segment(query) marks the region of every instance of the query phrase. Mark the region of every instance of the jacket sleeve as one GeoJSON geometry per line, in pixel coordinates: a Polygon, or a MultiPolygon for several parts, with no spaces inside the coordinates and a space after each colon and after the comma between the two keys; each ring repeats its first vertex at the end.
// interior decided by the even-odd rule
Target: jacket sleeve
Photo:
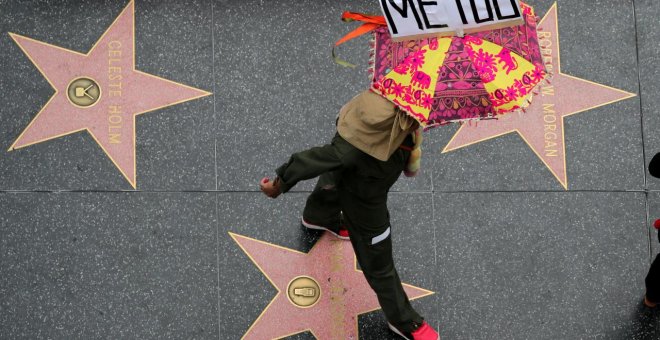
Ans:
{"type": "Polygon", "coordinates": [[[334,171],[340,169],[343,165],[341,156],[334,144],[330,144],[313,148],[293,154],[290,158],[288,162],[279,167],[276,172],[280,180],[281,193],[287,192],[300,181],[310,179],[318,176],[326,172],[334,171]]]}

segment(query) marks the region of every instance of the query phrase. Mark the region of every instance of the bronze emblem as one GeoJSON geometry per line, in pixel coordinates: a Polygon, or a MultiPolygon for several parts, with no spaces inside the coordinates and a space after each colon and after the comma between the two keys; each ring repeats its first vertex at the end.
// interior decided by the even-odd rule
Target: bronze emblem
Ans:
{"type": "Polygon", "coordinates": [[[82,77],[74,80],[70,83],[67,89],[67,97],[72,104],[78,107],[85,108],[90,107],[97,103],[101,95],[101,90],[98,84],[92,78],[82,77]]]}
{"type": "Polygon", "coordinates": [[[317,303],[321,295],[320,286],[313,278],[305,276],[301,276],[293,279],[289,284],[287,290],[289,301],[299,308],[307,308],[311,307],[317,303]]]}

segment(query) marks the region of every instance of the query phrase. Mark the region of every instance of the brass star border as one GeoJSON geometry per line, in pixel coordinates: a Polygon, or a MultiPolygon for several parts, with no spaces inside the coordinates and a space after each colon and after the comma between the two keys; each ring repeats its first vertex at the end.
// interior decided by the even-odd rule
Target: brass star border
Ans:
{"type": "Polygon", "coordinates": [[[86,54],[81,53],[12,33],[8,34],[49,83],[55,92],[10,147],[10,151],[82,131],[87,131],[128,181],[135,190],[137,182],[136,141],[136,116],[148,112],[207,96],[212,93],[139,71],[135,69],[135,32],[134,1],[130,1],[109,27],[86,54]],[[82,84],[77,88],[70,88],[75,84],[82,84]]]}
{"type": "MultiPolygon", "coordinates": [[[[380,309],[377,297],[366,281],[363,272],[357,269],[357,261],[350,241],[340,240],[325,232],[307,253],[287,248],[230,232],[232,238],[276,290],[276,294],[241,338],[246,340],[279,339],[308,331],[318,339],[359,339],[358,322],[359,315],[375,311],[380,309]],[[314,306],[307,308],[296,307],[287,297],[287,285],[300,276],[316,278],[321,290],[319,301],[314,306]]],[[[402,283],[410,301],[434,294],[432,291],[402,283]]]]}
{"type": "Polygon", "coordinates": [[[463,124],[457,131],[442,151],[444,153],[452,151],[514,132],[516,132],[541,160],[566,190],[568,190],[568,183],[564,129],[564,118],[582,112],[610,104],[636,96],[635,94],[565,74],[561,72],[558,24],[557,2],[555,2],[548,11],[538,25],[539,41],[546,66],[553,74],[550,85],[542,87],[540,93],[533,98],[531,104],[523,114],[513,114],[505,115],[496,120],[481,121],[476,124],[463,124]]]}

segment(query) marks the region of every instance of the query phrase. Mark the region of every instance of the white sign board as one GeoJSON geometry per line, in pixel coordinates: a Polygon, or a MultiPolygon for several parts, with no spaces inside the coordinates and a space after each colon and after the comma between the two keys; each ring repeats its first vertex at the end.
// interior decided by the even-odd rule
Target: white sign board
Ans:
{"type": "Polygon", "coordinates": [[[445,35],[454,35],[523,24],[523,18],[520,7],[519,0],[438,0],[434,1],[416,0],[379,0],[385,18],[391,35],[394,40],[406,40],[424,36],[445,35]]]}

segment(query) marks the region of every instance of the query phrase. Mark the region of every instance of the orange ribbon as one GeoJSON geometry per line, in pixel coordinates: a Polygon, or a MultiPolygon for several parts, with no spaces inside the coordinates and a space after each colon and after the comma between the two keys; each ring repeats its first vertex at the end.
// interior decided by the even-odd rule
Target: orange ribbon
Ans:
{"type": "Polygon", "coordinates": [[[356,66],[336,57],[335,48],[341,44],[370,32],[381,26],[386,26],[386,22],[383,16],[366,15],[364,14],[345,11],[342,15],[342,20],[346,22],[359,21],[364,23],[354,30],[348,33],[335,43],[332,52],[333,59],[340,65],[354,68],[356,66]]]}

